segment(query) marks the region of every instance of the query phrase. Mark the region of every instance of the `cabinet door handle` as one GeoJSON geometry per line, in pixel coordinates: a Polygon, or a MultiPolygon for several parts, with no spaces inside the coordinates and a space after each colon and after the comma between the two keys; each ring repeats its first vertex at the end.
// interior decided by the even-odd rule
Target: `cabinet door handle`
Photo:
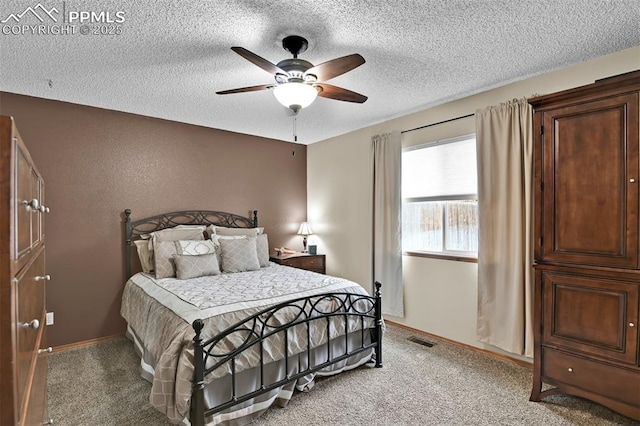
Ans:
{"type": "Polygon", "coordinates": [[[37,276],[35,277],[35,281],[49,281],[51,280],[51,276],[47,274],[48,275],[41,276],[37,276]]]}
{"type": "Polygon", "coordinates": [[[635,323],[631,322],[629,323],[629,327],[635,327],[635,323]]]}
{"type": "Polygon", "coordinates": [[[636,180],[634,178],[630,178],[629,181],[629,182],[634,183],[636,180]]]}
{"type": "Polygon", "coordinates": [[[38,350],[38,354],[47,353],[52,353],[53,350],[52,347],[46,347],[48,348],[38,350]]]}
{"type": "Polygon", "coordinates": [[[23,327],[26,328],[30,328],[37,329],[40,327],[40,323],[39,320],[35,319],[29,322],[23,323],[23,327]]]}
{"type": "Polygon", "coordinates": [[[573,371],[573,368],[570,367],[566,370],[570,373],[574,372],[573,371]]]}

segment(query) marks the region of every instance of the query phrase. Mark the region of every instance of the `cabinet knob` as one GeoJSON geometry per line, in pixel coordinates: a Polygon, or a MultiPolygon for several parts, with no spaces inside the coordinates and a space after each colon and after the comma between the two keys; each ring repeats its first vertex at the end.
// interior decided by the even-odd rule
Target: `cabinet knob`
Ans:
{"type": "Polygon", "coordinates": [[[634,178],[630,178],[629,181],[629,182],[634,183],[636,180],[634,178]]]}
{"type": "Polygon", "coordinates": [[[573,371],[573,368],[569,367],[567,371],[570,373],[574,372],[573,371]]]}
{"type": "Polygon", "coordinates": [[[52,353],[53,350],[52,347],[46,347],[48,348],[38,350],[38,354],[47,353],[52,353]]]}
{"type": "Polygon", "coordinates": [[[48,275],[41,276],[37,276],[35,277],[35,281],[49,281],[51,280],[51,276],[47,274],[48,275]]]}
{"type": "Polygon", "coordinates": [[[24,205],[29,209],[32,209],[38,211],[40,208],[40,204],[39,200],[35,199],[33,199],[29,201],[28,200],[24,200],[22,203],[24,205]]]}
{"type": "Polygon", "coordinates": [[[629,327],[635,327],[635,323],[631,322],[629,323],[629,327]]]}
{"type": "Polygon", "coordinates": [[[35,319],[31,321],[26,323],[23,323],[23,327],[26,328],[30,328],[37,329],[40,327],[40,323],[39,320],[35,319]]]}

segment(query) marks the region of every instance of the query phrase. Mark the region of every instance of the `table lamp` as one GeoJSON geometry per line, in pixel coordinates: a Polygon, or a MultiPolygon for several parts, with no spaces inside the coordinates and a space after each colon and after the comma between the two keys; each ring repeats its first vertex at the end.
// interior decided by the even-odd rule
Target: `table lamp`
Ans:
{"type": "Polygon", "coordinates": [[[299,235],[303,235],[303,253],[307,253],[307,239],[308,235],[312,235],[314,233],[313,232],[308,222],[303,222],[300,226],[300,227],[297,233],[299,235]]]}

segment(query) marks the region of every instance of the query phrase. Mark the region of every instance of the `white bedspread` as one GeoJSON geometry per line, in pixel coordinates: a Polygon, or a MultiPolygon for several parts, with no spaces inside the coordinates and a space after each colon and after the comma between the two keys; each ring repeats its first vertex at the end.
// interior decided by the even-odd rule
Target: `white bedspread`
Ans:
{"type": "Polygon", "coordinates": [[[257,307],[264,307],[297,298],[321,293],[334,292],[357,284],[344,279],[279,265],[271,262],[270,266],[254,271],[207,276],[186,280],[179,280],[175,278],[156,279],[148,274],[137,274],[132,278],[139,287],[189,323],[197,319],[202,319],[230,312],[257,307]]]}

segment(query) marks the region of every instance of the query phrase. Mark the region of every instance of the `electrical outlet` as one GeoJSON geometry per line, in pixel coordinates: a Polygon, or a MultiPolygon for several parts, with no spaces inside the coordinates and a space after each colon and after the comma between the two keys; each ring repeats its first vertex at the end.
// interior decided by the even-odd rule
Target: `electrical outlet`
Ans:
{"type": "Polygon", "coordinates": [[[48,312],[46,315],[46,324],[47,326],[55,324],[54,323],[54,313],[52,312],[48,312]]]}

